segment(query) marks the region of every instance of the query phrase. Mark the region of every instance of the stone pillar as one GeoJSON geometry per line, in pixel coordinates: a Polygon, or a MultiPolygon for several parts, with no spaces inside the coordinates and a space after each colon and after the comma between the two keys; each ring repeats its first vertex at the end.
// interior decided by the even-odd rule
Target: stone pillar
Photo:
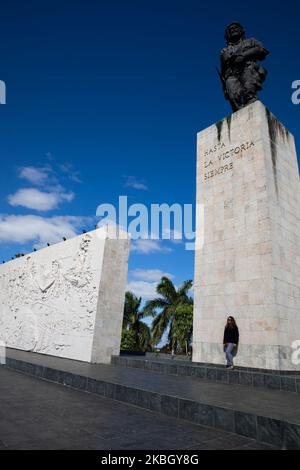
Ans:
{"type": "Polygon", "coordinates": [[[240,342],[235,365],[280,370],[294,370],[299,368],[294,341],[300,340],[300,190],[298,166],[294,138],[284,126],[267,110],[261,102],[257,101],[199,133],[197,141],[197,203],[204,206],[204,237],[200,241],[202,221],[198,220],[197,243],[200,247],[195,254],[195,299],[193,345],[193,361],[225,364],[225,359],[222,344],[224,327],[228,315],[235,316],[240,332],[240,342]]]}
{"type": "Polygon", "coordinates": [[[129,247],[129,240],[126,232],[119,230],[119,238],[115,238],[114,230],[106,226],[96,230],[34,252],[0,266],[0,339],[7,347],[89,362],[109,363],[112,355],[119,355],[127,274],[129,247]]]}

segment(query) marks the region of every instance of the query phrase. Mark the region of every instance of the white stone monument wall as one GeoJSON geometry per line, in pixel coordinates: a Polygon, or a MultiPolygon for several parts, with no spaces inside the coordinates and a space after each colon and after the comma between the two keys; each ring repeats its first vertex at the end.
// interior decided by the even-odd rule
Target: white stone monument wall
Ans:
{"type": "Polygon", "coordinates": [[[106,227],[99,229],[40,250],[6,263],[0,266],[0,338],[8,347],[90,362],[109,363],[112,354],[119,354],[128,262],[129,242],[124,231],[122,239],[112,239],[106,227]]]}
{"type": "MultiPolygon", "coordinates": [[[[300,339],[300,190],[298,166],[294,138],[261,103],[257,101],[198,134],[197,153],[197,203],[204,205],[204,243],[202,249],[195,251],[195,300],[193,346],[193,361],[224,364],[224,354],[222,346],[224,326],[228,315],[235,316],[240,332],[240,346],[234,363],[243,366],[292,370],[300,367],[292,361],[292,342],[300,339]]],[[[198,226],[197,235],[199,245],[201,230],[198,226]]]]}

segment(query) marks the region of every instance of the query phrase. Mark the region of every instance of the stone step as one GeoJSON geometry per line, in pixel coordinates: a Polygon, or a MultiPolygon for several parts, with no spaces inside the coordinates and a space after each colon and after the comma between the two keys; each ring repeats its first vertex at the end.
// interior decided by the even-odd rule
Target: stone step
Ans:
{"type": "Polygon", "coordinates": [[[123,355],[121,356],[113,356],[111,361],[112,365],[123,367],[140,369],[153,372],[171,375],[191,377],[197,379],[223,383],[245,385],[255,387],[266,388],[272,390],[280,390],[285,392],[300,393],[300,372],[275,371],[240,367],[235,367],[234,370],[227,370],[224,365],[205,364],[188,361],[172,359],[160,359],[154,356],[129,356],[123,355]]]}
{"type": "Polygon", "coordinates": [[[196,380],[192,377],[172,375],[132,368],[108,365],[92,364],[33,353],[14,350],[7,350],[6,367],[46,380],[54,382],[83,391],[93,393],[180,419],[249,437],[262,443],[269,444],[284,449],[300,449],[300,395],[276,390],[261,389],[243,385],[218,383],[201,380],[196,380]]]}

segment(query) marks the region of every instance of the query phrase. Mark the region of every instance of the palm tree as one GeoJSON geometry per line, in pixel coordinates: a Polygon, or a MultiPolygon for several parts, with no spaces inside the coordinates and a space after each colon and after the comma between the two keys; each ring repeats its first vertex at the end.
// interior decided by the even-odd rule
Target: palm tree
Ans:
{"type": "Polygon", "coordinates": [[[177,306],[174,318],[172,325],[172,332],[170,333],[173,343],[173,348],[179,347],[187,356],[191,348],[192,335],[193,323],[193,304],[182,304],[177,306]]]}
{"type": "Polygon", "coordinates": [[[129,330],[134,332],[135,342],[135,349],[144,351],[148,349],[151,343],[151,331],[149,327],[141,320],[150,314],[147,314],[140,309],[142,298],[137,298],[131,291],[127,291],[125,295],[124,315],[123,320],[123,330],[127,331],[129,330]]]}
{"type": "Polygon", "coordinates": [[[156,289],[157,293],[161,296],[147,302],[144,309],[144,313],[147,315],[156,315],[152,324],[152,341],[154,345],[160,342],[165,332],[169,329],[169,335],[168,339],[173,353],[176,348],[177,342],[175,332],[174,323],[176,316],[176,309],[182,305],[193,305],[193,299],[187,295],[192,286],[192,280],[186,280],[177,290],[172,281],[166,277],[162,277],[162,278],[156,289]],[[160,310],[159,314],[156,310],[160,310]]]}

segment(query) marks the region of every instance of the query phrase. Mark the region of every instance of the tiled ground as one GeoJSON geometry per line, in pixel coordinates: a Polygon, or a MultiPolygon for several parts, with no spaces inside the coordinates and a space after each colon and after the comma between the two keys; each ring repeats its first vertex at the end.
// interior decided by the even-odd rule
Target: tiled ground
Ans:
{"type": "Polygon", "coordinates": [[[250,439],[180,421],[132,406],[90,394],[77,391],[2,368],[0,368],[0,449],[92,449],[105,450],[134,449],[150,450],[219,449],[273,449],[270,447],[261,445],[250,439]]]}
{"type": "MultiPolygon", "coordinates": [[[[99,364],[92,364],[40,354],[16,350],[9,350],[8,356],[19,360],[55,369],[58,376],[60,371],[66,371],[81,376],[89,377],[101,381],[149,391],[159,394],[176,396],[182,399],[197,401],[213,406],[231,409],[242,412],[265,416],[274,419],[287,421],[299,425],[300,421],[300,394],[286,392],[261,388],[253,388],[246,385],[216,383],[206,380],[196,380],[192,377],[181,376],[175,377],[171,375],[138,369],[99,364]]],[[[56,377],[53,381],[59,381],[56,377]]]]}

